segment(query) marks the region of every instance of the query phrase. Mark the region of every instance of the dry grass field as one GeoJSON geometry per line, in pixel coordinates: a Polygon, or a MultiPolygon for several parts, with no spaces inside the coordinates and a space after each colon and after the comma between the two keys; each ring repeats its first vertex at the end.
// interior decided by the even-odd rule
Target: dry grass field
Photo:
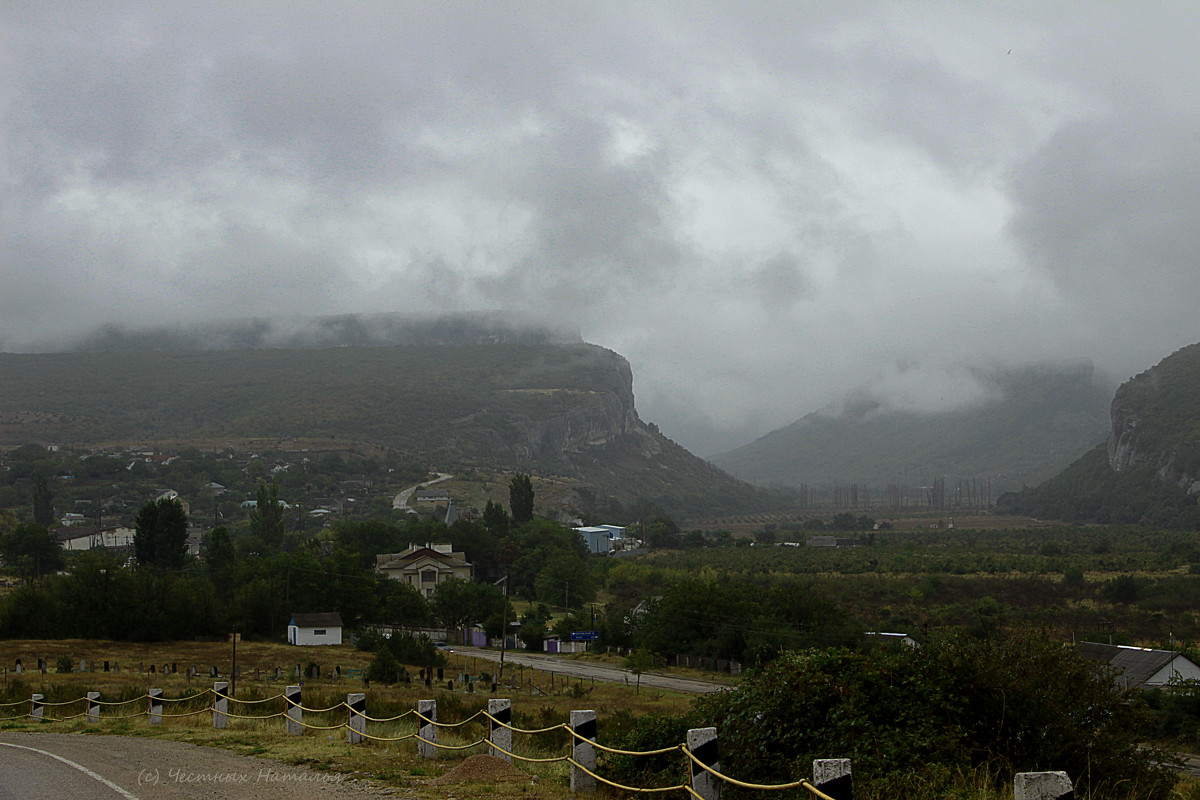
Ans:
{"type": "MultiPolygon", "coordinates": [[[[547,728],[566,721],[572,709],[591,709],[597,711],[601,743],[607,728],[631,724],[639,714],[682,711],[690,704],[690,696],[602,683],[574,682],[531,668],[509,674],[521,689],[502,686],[493,695],[489,681],[477,681],[472,692],[457,680],[460,672],[478,676],[496,665],[450,652],[442,683],[427,687],[418,680],[417,667],[407,667],[413,682],[394,686],[365,685],[360,676],[348,677],[348,671],[365,669],[371,656],[349,646],[297,648],[275,643],[239,642],[236,652],[241,673],[234,702],[226,730],[214,730],[210,707],[213,665],[227,681],[233,655],[230,642],[183,642],[139,644],[83,640],[0,641],[4,701],[18,705],[0,705],[0,730],[41,729],[84,734],[103,733],[166,738],[378,781],[409,798],[463,797],[460,779],[486,786],[487,797],[564,798],[570,795],[568,766],[562,762],[518,762],[521,778],[484,759],[466,759],[487,752],[486,745],[466,746],[488,735],[482,716],[455,728],[440,728],[439,743],[466,749],[442,750],[438,760],[420,758],[413,739],[393,741],[417,732],[417,720],[409,712],[422,699],[437,699],[439,723],[464,721],[486,708],[489,697],[511,698],[515,728],[547,728]],[[366,693],[369,741],[358,745],[347,744],[345,698],[350,692],[366,693]],[[302,684],[305,731],[301,736],[286,735],[281,694],[286,684],[302,684]],[[148,725],[145,692],[152,688],[164,689],[163,724],[148,725]],[[99,691],[104,702],[99,723],[85,722],[85,692],[99,691]],[[45,695],[44,723],[28,719],[28,696],[33,692],[45,695]],[[59,656],[86,662],[89,671],[55,672],[59,656]],[[321,677],[294,678],[297,663],[303,673],[310,662],[320,666],[321,677]],[[36,669],[39,657],[47,662],[46,675],[36,669]],[[13,674],[17,658],[23,663],[23,675],[13,674]],[[163,665],[175,664],[179,672],[162,673],[163,665]],[[341,667],[342,677],[332,678],[333,666],[341,667]],[[188,675],[194,665],[200,675],[188,675]]],[[[569,752],[567,735],[559,729],[536,735],[514,734],[515,753],[532,758],[552,758],[569,752]]]]}

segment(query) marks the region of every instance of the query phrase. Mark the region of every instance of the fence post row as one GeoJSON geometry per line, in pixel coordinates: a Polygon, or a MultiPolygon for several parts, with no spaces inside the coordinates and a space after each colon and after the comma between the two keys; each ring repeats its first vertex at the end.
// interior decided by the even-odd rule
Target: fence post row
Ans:
{"type": "Polygon", "coordinates": [[[1072,784],[1066,772],[1060,771],[1045,771],[1047,772],[1017,773],[1014,778],[1014,800],[1070,800],[1074,797],[1072,784]]]}
{"type": "Polygon", "coordinates": [[[491,754],[512,764],[512,758],[509,754],[513,751],[512,742],[512,730],[504,725],[511,725],[512,718],[511,699],[488,699],[488,714],[494,719],[489,719],[489,744],[493,746],[491,754]]]}
{"type": "Polygon", "coordinates": [[[719,772],[719,747],[716,727],[689,729],[686,741],[687,747],[696,760],[690,762],[691,787],[695,795],[705,800],[719,800],[721,785],[716,777],[702,768],[701,763],[719,772]]]}
{"type": "Polygon", "coordinates": [[[596,780],[593,776],[583,771],[582,767],[593,772],[596,770],[597,760],[595,744],[597,733],[597,718],[595,710],[572,710],[570,714],[570,728],[575,735],[572,738],[572,761],[570,772],[570,792],[575,793],[594,793],[597,787],[596,780]]]}
{"type": "MultiPolygon", "coordinates": [[[[595,771],[596,765],[597,716],[595,710],[571,710],[572,754],[569,789],[573,793],[594,793],[597,787],[597,779],[583,770],[595,771]]],[[[721,780],[703,768],[702,764],[719,773],[720,767],[717,727],[689,729],[685,745],[694,759],[689,759],[692,792],[702,800],[720,800],[721,780]]],[[[1014,778],[1014,800],[1073,800],[1073,785],[1065,771],[1017,773],[1014,778]]],[[[833,800],[853,800],[851,759],[818,759],[813,761],[813,786],[833,800]]],[[[511,699],[490,699],[488,703],[489,725],[488,743],[494,755],[512,763],[511,699]]],[[[421,758],[438,758],[437,737],[437,708],[435,700],[418,700],[417,711],[421,718],[417,746],[421,758]]],[[[358,744],[366,739],[366,710],[365,693],[347,694],[349,744],[358,744]]],[[[287,734],[302,735],[302,686],[288,685],[285,692],[287,734]]],[[[213,684],[213,727],[221,730],[227,726],[230,698],[228,681],[218,681],[213,684]]],[[[147,691],[148,702],[147,713],[149,725],[161,725],[163,718],[163,688],[152,688],[147,691]]],[[[86,721],[93,724],[100,720],[99,692],[89,690],[86,694],[86,721]]],[[[38,722],[44,721],[44,694],[32,693],[30,699],[30,718],[38,722]]]]}
{"type": "Polygon", "coordinates": [[[418,746],[419,755],[424,758],[438,758],[438,750],[436,746],[437,738],[437,729],[435,725],[437,718],[436,700],[419,700],[417,711],[422,718],[420,724],[418,746]]]}
{"type": "Polygon", "coordinates": [[[365,693],[348,693],[346,702],[348,709],[348,720],[347,739],[349,744],[358,744],[365,740],[366,721],[365,714],[366,707],[365,700],[365,693]]]}
{"type": "Polygon", "coordinates": [[[225,729],[228,723],[229,699],[228,693],[229,687],[229,682],[219,681],[213,684],[214,705],[213,708],[213,725],[214,729],[225,729]]]}
{"type": "Polygon", "coordinates": [[[288,735],[303,735],[302,716],[302,687],[298,685],[288,685],[285,690],[286,718],[286,731],[288,735]]]}
{"type": "Polygon", "coordinates": [[[163,705],[162,701],[163,689],[148,689],[148,723],[151,725],[162,725],[162,720],[163,705]]]}

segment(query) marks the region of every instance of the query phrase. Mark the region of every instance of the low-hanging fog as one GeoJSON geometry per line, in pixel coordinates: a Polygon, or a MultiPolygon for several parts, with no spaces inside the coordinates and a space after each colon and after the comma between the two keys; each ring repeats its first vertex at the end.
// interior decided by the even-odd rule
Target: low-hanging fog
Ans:
{"type": "Polygon", "coordinates": [[[0,9],[0,351],[62,346],[107,323],[132,327],[345,314],[486,312],[554,322],[631,359],[640,415],[699,454],[728,449],[865,387],[900,407],[939,409],[978,399],[972,365],[1089,360],[1119,381],[1200,337],[1200,108],[1199,9],[1186,3],[827,3],[111,2],[6,3],[0,9]]]}

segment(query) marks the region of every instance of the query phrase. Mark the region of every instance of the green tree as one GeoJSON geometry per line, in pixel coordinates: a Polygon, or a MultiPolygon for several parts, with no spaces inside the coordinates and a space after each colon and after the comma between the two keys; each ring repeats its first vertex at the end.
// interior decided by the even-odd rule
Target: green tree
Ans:
{"type": "Polygon", "coordinates": [[[249,514],[250,532],[268,546],[276,548],[282,544],[284,533],[283,506],[278,498],[279,488],[277,479],[269,485],[261,481],[257,489],[255,506],[249,514]]]}
{"type": "Polygon", "coordinates": [[[432,604],[437,618],[448,627],[457,628],[483,621],[502,612],[505,599],[497,587],[472,581],[451,579],[439,583],[433,591],[432,604]]]}
{"type": "Polygon", "coordinates": [[[510,523],[509,515],[504,509],[502,505],[492,500],[488,500],[485,506],[483,514],[483,520],[486,530],[495,537],[502,538],[508,534],[510,523]]]}
{"type": "Polygon", "coordinates": [[[5,566],[13,566],[21,573],[28,576],[48,574],[62,568],[65,564],[62,548],[53,535],[49,533],[45,527],[34,524],[17,523],[11,531],[0,535],[0,556],[5,566]]]}
{"type": "Polygon", "coordinates": [[[227,528],[223,526],[217,526],[209,535],[205,552],[205,564],[207,571],[215,586],[223,592],[230,588],[231,570],[236,561],[236,554],[230,534],[227,528]]]}
{"type": "Polygon", "coordinates": [[[172,569],[181,569],[185,562],[188,519],[178,499],[163,498],[143,505],[135,518],[134,550],[139,565],[148,566],[152,565],[172,569]]]}
{"type": "Polygon", "coordinates": [[[53,524],[54,518],[53,500],[54,496],[50,489],[45,474],[38,473],[34,478],[31,494],[31,498],[33,509],[33,524],[48,528],[53,524]]]}
{"type": "Polygon", "coordinates": [[[654,656],[650,651],[644,648],[638,648],[623,660],[623,667],[635,675],[637,680],[636,687],[636,693],[640,695],[640,681],[642,673],[654,667],[654,656]]]}
{"type": "Polygon", "coordinates": [[[511,516],[514,523],[519,525],[533,520],[534,504],[534,491],[530,476],[522,473],[517,473],[510,481],[509,487],[511,516]]]}

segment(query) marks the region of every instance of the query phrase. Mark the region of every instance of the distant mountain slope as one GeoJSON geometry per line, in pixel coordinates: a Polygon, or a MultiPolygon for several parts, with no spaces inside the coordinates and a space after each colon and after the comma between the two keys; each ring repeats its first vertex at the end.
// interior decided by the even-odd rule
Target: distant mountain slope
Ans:
{"type": "Polygon", "coordinates": [[[689,516],[757,508],[763,499],[760,491],[734,480],[672,442],[636,416],[629,363],[616,353],[589,344],[473,344],[456,346],[400,346],[164,352],[144,351],[32,354],[0,354],[0,448],[23,444],[190,443],[215,446],[249,440],[324,439],[367,443],[408,453],[421,463],[447,468],[475,465],[567,476],[595,495],[626,502],[642,497],[689,516]]]}
{"type": "Polygon", "coordinates": [[[1108,441],[1038,487],[999,497],[997,506],[1001,511],[1069,521],[1143,523],[1165,527],[1200,529],[1200,376],[1200,343],[1181,349],[1119,387],[1112,401],[1108,441]]]}
{"type": "Polygon", "coordinates": [[[815,412],[746,446],[712,458],[713,463],[741,479],[764,485],[827,487],[856,483],[879,487],[892,482],[914,486],[941,477],[991,479],[994,492],[1036,483],[1056,473],[1106,435],[1109,390],[1097,384],[1090,364],[1069,367],[1037,367],[979,375],[994,399],[959,411],[931,414],[891,411],[880,401],[850,404],[842,414],[815,412]]]}

